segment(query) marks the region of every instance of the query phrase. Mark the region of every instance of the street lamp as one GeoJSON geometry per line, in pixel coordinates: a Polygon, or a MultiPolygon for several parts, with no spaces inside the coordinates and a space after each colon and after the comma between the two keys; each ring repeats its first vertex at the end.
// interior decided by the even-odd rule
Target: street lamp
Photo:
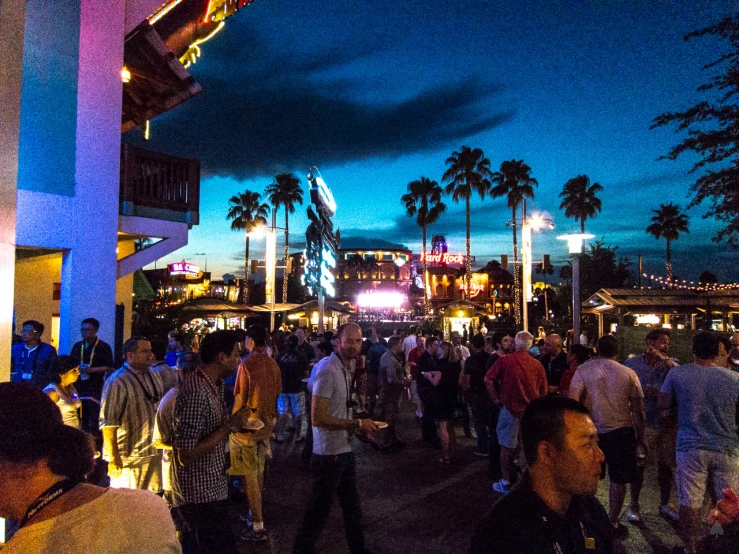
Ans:
{"type": "Polygon", "coordinates": [[[573,339],[577,345],[579,342],[581,322],[580,277],[580,259],[582,252],[584,240],[594,238],[594,234],[580,233],[557,236],[557,240],[566,240],[572,261],[572,285],[573,295],[572,299],[573,313],[573,339]]]}
{"type": "Polygon", "coordinates": [[[531,302],[533,298],[532,289],[531,261],[532,255],[532,231],[538,231],[544,229],[553,229],[554,225],[550,218],[535,214],[532,218],[528,218],[524,217],[522,227],[522,261],[523,273],[522,285],[523,291],[522,314],[522,330],[528,331],[528,302],[531,302]]]}
{"type": "Polygon", "coordinates": [[[275,318],[275,281],[276,259],[276,228],[269,228],[261,225],[254,228],[248,235],[253,236],[266,237],[265,262],[265,303],[271,305],[270,314],[270,330],[274,330],[275,318]]]}

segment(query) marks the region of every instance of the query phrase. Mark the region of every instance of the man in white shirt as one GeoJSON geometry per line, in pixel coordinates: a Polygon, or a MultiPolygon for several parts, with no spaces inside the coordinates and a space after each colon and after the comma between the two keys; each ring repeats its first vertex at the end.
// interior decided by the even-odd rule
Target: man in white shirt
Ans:
{"type": "Polygon", "coordinates": [[[645,425],[644,396],[638,377],[634,371],[615,361],[618,345],[614,336],[606,335],[598,340],[598,352],[600,356],[581,365],[575,373],[570,388],[570,397],[581,402],[589,408],[599,436],[599,445],[605,454],[610,478],[609,501],[609,515],[613,529],[614,538],[621,538],[628,534],[628,529],[618,522],[626,495],[626,484],[634,482],[637,478],[637,447],[645,449],[645,425]]]}
{"type": "Polygon", "coordinates": [[[405,360],[408,360],[409,353],[417,346],[417,329],[415,326],[411,326],[406,337],[404,338],[402,347],[404,355],[405,360]]]}

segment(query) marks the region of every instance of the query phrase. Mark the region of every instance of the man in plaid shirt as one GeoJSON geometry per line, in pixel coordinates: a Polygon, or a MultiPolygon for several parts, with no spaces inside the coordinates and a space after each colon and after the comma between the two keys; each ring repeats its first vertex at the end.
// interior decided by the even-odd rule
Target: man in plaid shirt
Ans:
{"type": "Polygon", "coordinates": [[[223,379],[233,374],[238,365],[240,357],[238,336],[231,331],[217,331],[206,336],[201,343],[200,352],[203,365],[183,382],[175,404],[174,435],[174,467],[173,498],[178,521],[184,522],[183,550],[188,551],[225,554],[236,553],[236,548],[228,513],[228,479],[226,473],[228,462],[228,439],[231,433],[239,432],[246,424],[250,411],[245,407],[229,417],[223,397],[223,379]]]}

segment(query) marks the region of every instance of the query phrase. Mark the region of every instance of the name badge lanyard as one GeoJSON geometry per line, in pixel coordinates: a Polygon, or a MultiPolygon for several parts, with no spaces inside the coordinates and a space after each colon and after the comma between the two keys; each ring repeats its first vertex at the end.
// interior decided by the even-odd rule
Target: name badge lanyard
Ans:
{"type": "MultiPolygon", "coordinates": [[[[584,526],[580,520],[579,523],[580,528],[582,537],[584,541],[585,549],[588,550],[595,550],[595,540],[586,536],[586,535],[584,526]]],[[[554,550],[556,554],[564,554],[562,549],[558,542],[554,542],[554,550]]]]}
{"type": "MultiPolygon", "coordinates": [[[[153,394],[149,392],[147,388],[143,382],[139,378],[135,371],[131,370],[130,366],[126,366],[127,370],[133,375],[146,397],[151,403],[155,404],[161,400],[161,396],[159,396],[157,388],[153,378],[150,373],[149,376],[152,387],[153,394]]],[[[148,369],[147,372],[148,375],[148,369]]]]}
{"type": "Polygon", "coordinates": [[[62,480],[53,485],[39,496],[29,507],[19,524],[19,529],[23,527],[34,515],[54,501],[75,487],[78,483],[73,480],[62,480]]]}
{"type": "MultiPolygon", "coordinates": [[[[87,365],[92,366],[93,360],[95,354],[95,350],[98,344],[99,340],[97,337],[96,340],[90,351],[90,357],[87,365]]],[[[84,364],[85,342],[84,340],[81,347],[80,364],[84,364]]]]}
{"type": "Polygon", "coordinates": [[[225,421],[226,417],[225,411],[223,405],[223,403],[217,390],[209,378],[199,368],[196,372],[196,376],[205,382],[215,402],[218,407],[219,416],[221,421],[225,421]]]}
{"type": "Polygon", "coordinates": [[[40,343],[37,347],[32,350],[29,350],[25,347],[22,354],[23,367],[22,372],[22,380],[30,380],[37,367],[37,363],[40,347],[40,343]],[[33,361],[30,372],[27,369],[27,365],[30,358],[33,353],[33,361]]]}

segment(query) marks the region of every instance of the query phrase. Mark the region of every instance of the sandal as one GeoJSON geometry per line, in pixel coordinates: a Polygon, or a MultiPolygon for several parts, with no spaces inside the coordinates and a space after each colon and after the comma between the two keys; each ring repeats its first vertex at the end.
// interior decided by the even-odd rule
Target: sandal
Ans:
{"type": "Polygon", "coordinates": [[[452,459],[450,458],[440,458],[439,461],[440,463],[445,464],[450,464],[452,463],[452,459]]]}

